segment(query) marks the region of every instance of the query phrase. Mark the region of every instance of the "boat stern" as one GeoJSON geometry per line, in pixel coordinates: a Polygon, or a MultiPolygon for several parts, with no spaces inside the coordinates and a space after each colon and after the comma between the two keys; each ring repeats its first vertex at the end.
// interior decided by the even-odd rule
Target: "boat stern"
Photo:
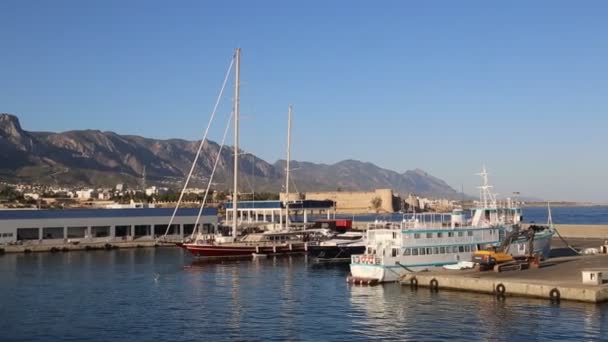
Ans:
{"type": "Polygon", "coordinates": [[[347,278],[347,282],[355,284],[369,284],[380,283],[392,280],[386,280],[385,266],[381,265],[381,260],[378,256],[365,254],[363,255],[357,255],[351,256],[351,262],[350,266],[351,276],[347,278]]]}

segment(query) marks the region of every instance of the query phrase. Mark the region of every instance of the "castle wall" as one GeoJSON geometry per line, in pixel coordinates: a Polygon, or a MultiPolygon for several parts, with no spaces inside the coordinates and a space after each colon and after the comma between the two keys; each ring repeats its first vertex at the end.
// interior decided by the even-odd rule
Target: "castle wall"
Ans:
{"type": "Polygon", "coordinates": [[[310,200],[333,200],[336,204],[336,211],[340,213],[363,213],[376,212],[372,207],[372,201],[375,197],[379,197],[381,200],[381,206],[378,212],[390,213],[394,212],[393,203],[393,193],[391,189],[377,189],[374,191],[352,191],[354,192],[344,191],[318,192],[308,192],[304,194],[305,199],[310,200]]]}

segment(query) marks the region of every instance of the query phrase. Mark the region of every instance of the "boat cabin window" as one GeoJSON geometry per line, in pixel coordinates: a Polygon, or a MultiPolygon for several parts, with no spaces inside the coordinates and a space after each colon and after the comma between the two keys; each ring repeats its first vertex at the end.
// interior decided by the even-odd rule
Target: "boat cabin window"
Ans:
{"type": "Polygon", "coordinates": [[[426,236],[426,238],[432,238],[433,237],[433,233],[427,233],[426,236]]]}
{"type": "Polygon", "coordinates": [[[443,237],[443,233],[442,232],[438,232],[437,235],[438,238],[442,238],[443,237]]]}
{"type": "Polygon", "coordinates": [[[391,255],[392,257],[396,257],[398,254],[398,249],[396,248],[392,248],[392,252],[391,255]]]}
{"type": "Polygon", "coordinates": [[[406,248],[405,250],[404,248],[404,252],[403,254],[404,256],[408,256],[411,255],[411,250],[410,248],[406,248]]]}
{"type": "Polygon", "coordinates": [[[458,237],[463,237],[464,236],[464,232],[460,231],[458,233],[458,237]]]}
{"type": "Polygon", "coordinates": [[[448,232],[448,237],[453,237],[454,235],[454,233],[452,232],[448,232]]]}
{"type": "Polygon", "coordinates": [[[420,238],[420,234],[419,233],[415,233],[414,236],[415,239],[419,239],[420,238]]]}
{"type": "Polygon", "coordinates": [[[412,254],[413,256],[417,256],[419,253],[418,254],[418,250],[417,248],[413,248],[412,250],[412,254]]]}

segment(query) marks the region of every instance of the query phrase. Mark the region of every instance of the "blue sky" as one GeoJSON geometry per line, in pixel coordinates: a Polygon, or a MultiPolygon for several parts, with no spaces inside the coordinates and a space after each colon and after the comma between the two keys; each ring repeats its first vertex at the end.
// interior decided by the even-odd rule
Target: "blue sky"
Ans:
{"type": "MultiPolygon", "coordinates": [[[[501,3],[482,1],[309,1],[296,3],[284,1],[1,1],[0,6],[0,111],[18,114],[25,129],[55,131],[90,128],[160,138],[200,139],[234,47],[242,47],[242,147],[271,162],[284,157],[287,104],[294,103],[293,159],[329,163],[356,158],[401,172],[418,167],[471,194],[478,180],[473,174],[485,163],[499,194],[514,192],[551,199],[584,200],[608,203],[608,163],[605,151],[608,146],[608,121],[606,95],[608,88],[608,4],[604,1],[512,1],[501,3]]],[[[221,106],[220,117],[210,136],[219,141],[232,96],[232,88],[221,106]]]]}

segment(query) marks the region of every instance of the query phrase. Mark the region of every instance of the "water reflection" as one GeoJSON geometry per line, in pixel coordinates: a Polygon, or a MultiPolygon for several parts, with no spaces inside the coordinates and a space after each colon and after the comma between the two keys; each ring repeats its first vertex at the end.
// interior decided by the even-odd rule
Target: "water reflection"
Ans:
{"type": "Polygon", "coordinates": [[[193,259],[181,250],[166,248],[0,256],[0,310],[2,339],[40,340],[65,339],[100,341],[133,337],[143,340],[272,340],[346,340],[350,341],[383,340],[536,340],[601,340],[608,332],[606,315],[608,306],[563,302],[558,307],[545,300],[511,298],[501,301],[489,295],[443,291],[434,293],[424,288],[416,290],[396,284],[371,287],[346,285],[345,278],[348,272],[348,265],[316,264],[303,257],[272,257],[267,259],[214,262],[193,259]]]}
{"type": "Polygon", "coordinates": [[[552,305],[546,300],[509,297],[505,299],[500,299],[490,295],[445,291],[436,293],[424,288],[414,289],[396,284],[387,284],[383,286],[370,287],[364,286],[349,286],[350,300],[354,312],[359,312],[360,323],[358,329],[367,336],[383,336],[389,338],[400,337],[405,340],[444,339],[466,339],[471,338],[484,340],[501,341],[513,340],[517,337],[541,337],[547,339],[563,339],[563,335],[584,339],[600,339],[602,332],[606,332],[606,323],[604,318],[607,306],[582,303],[563,302],[558,306],[552,305]],[[579,325],[582,319],[583,326],[579,325]]]}

